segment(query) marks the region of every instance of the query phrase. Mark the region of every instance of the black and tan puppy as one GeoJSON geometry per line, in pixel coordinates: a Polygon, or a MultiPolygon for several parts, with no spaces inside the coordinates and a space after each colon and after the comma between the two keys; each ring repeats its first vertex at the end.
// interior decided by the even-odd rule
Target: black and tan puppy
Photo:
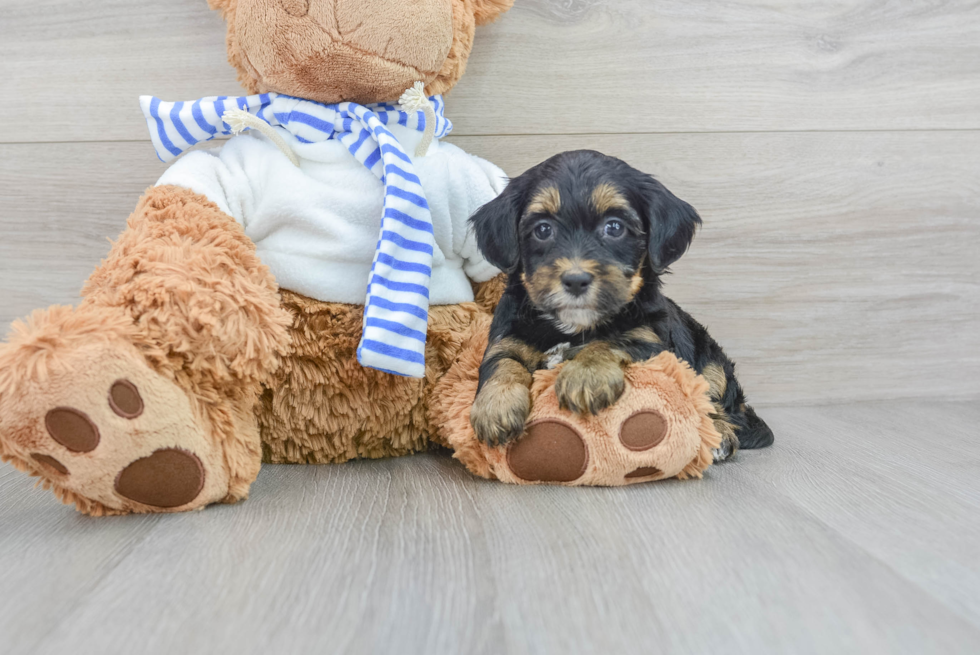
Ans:
{"type": "Polygon", "coordinates": [[[695,210],[650,176],[619,160],[593,151],[572,151],[557,155],[512,180],[498,198],[484,206],[470,219],[484,257],[511,277],[494,317],[470,420],[480,440],[495,446],[521,436],[530,408],[529,388],[532,372],[560,361],[567,362],[557,378],[556,390],[561,406],[574,411],[596,413],[615,402],[624,390],[624,367],[669,349],[707,379],[716,410],[715,425],[724,437],[714,459],[729,458],[739,448],[759,448],[772,444],[773,433],[746,402],[731,361],[703,327],[661,292],[661,274],[687,250],[701,221],[695,210]]]}

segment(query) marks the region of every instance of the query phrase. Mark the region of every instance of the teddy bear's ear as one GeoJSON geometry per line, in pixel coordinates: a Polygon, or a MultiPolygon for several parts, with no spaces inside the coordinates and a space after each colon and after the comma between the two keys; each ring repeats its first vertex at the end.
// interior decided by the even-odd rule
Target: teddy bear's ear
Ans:
{"type": "Polygon", "coordinates": [[[211,9],[220,11],[223,18],[228,18],[228,14],[233,13],[238,0],[208,0],[208,4],[211,9]]]}
{"type": "Polygon", "coordinates": [[[472,0],[474,8],[474,13],[476,24],[481,25],[494,21],[503,13],[512,7],[514,0],[472,0]]]}
{"type": "Polygon", "coordinates": [[[235,20],[238,0],[208,0],[209,8],[220,12],[227,25],[226,36],[226,44],[228,61],[236,70],[238,74],[238,79],[247,93],[254,94],[260,91],[257,78],[251,74],[245,64],[245,58],[242,52],[238,39],[235,20]]]}

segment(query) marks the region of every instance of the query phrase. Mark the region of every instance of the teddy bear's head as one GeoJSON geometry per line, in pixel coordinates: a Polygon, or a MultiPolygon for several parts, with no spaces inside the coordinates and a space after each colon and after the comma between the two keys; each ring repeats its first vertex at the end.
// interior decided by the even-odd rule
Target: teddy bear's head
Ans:
{"type": "Polygon", "coordinates": [[[512,6],[514,0],[208,0],[211,7],[221,11],[228,24],[227,43],[229,62],[237,68],[239,79],[249,93],[276,92],[326,103],[349,101],[364,103],[392,101],[416,81],[425,82],[427,94],[446,93],[462,76],[472,45],[475,26],[491,21],[512,6]]]}

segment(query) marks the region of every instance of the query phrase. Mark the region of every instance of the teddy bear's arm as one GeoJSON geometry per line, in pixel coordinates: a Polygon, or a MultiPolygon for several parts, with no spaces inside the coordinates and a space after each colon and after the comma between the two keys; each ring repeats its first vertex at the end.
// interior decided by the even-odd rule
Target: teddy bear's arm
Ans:
{"type": "Polygon", "coordinates": [[[478,25],[484,25],[497,19],[503,13],[509,10],[512,6],[514,0],[475,0],[473,4],[476,23],[478,25]]]}

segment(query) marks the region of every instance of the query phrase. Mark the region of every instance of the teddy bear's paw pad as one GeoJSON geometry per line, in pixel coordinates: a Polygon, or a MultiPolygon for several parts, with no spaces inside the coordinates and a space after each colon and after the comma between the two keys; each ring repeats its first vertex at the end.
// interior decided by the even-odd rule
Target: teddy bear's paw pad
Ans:
{"type": "Polygon", "coordinates": [[[119,416],[124,418],[131,419],[137,418],[142,414],[144,407],[143,401],[136,386],[128,380],[122,379],[116,381],[110,389],[108,401],[111,409],[119,416]]]}
{"type": "Polygon", "coordinates": [[[58,407],[47,412],[45,419],[45,427],[48,434],[57,442],[69,450],[76,453],[86,453],[95,450],[100,441],[100,434],[97,426],[85,413],[70,407],[58,407]]]}
{"type": "Polygon", "coordinates": [[[662,471],[656,467],[649,466],[638,468],[631,472],[625,475],[625,479],[652,478],[662,475],[662,471]]]}
{"type": "Polygon", "coordinates": [[[192,510],[223,499],[229,494],[230,475],[225,460],[224,445],[213,437],[202,409],[186,391],[169,378],[153,370],[135,347],[118,340],[92,340],[49,354],[44,376],[32,375],[31,369],[16,370],[24,381],[0,399],[0,440],[16,465],[46,480],[60,498],[76,502],[81,510],[96,513],[154,512],[192,510]]]}
{"type": "MultiPolygon", "coordinates": [[[[620,441],[626,448],[632,451],[643,451],[648,450],[660,444],[668,434],[669,428],[667,420],[657,410],[641,410],[633,414],[623,422],[619,434],[620,441]]],[[[626,477],[643,477],[630,474],[626,477]]]]}
{"type": "Polygon", "coordinates": [[[58,460],[51,456],[38,453],[32,453],[31,458],[40,464],[49,472],[61,475],[68,475],[69,473],[68,469],[58,460]]]}
{"type": "Polygon", "coordinates": [[[48,478],[117,510],[136,509],[114,501],[119,498],[151,508],[168,510],[193,504],[205,489],[208,469],[197,454],[188,449],[173,446],[186,439],[186,445],[211,455],[203,445],[199,428],[182,409],[189,409],[179,396],[180,391],[156,376],[142,380],[154,402],[149,409],[138,386],[126,377],[109,378],[104,383],[101,401],[84,404],[87,412],[68,405],[59,406],[46,412],[43,419],[44,433],[69,452],[66,458],[55,453],[33,452],[29,455],[48,478]],[[109,473],[111,488],[96,480],[106,480],[105,473],[109,473]],[[154,446],[159,446],[142,457],[132,458],[154,446]],[[85,460],[73,460],[73,455],[86,456],[85,460]],[[97,421],[105,425],[101,431],[97,421]],[[77,469],[74,477],[70,468],[77,469]]]}
{"type": "Polygon", "coordinates": [[[568,424],[553,420],[542,420],[530,423],[524,436],[510,446],[507,451],[507,464],[513,474],[524,481],[533,482],[573,482],[582,476],[586,471],[589,459],[589,453],[584,440],[580,434],[568,424]]]}
{"type": "Polygon", "coordinates": [[[117,477],[114,486],[117,493],[126,498],[150,507],[173,508],[188,504],[195,500],[205,486],[205,470],[199,458],[190,452],[174,448],[166,448],[158,450],[146,457],[136,460],[124,468],[117,477]]]}

